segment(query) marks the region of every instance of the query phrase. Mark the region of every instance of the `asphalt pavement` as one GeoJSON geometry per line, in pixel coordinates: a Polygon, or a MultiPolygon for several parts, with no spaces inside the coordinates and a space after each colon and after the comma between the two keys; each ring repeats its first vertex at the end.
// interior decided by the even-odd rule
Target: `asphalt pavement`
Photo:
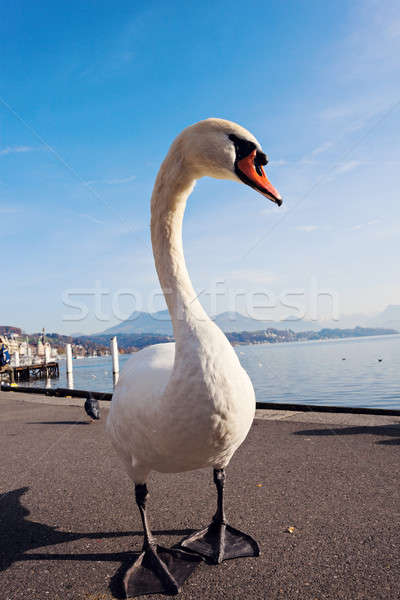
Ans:
{"type": "MultiPolygon", "coordinates": [[[[296,599],[304,600],[392,600],[400,598],[400,418],[273,411],[258,411],[252,430],[227,469],[226,496],[227,517],[231,525],[253,536],[261,547],[261,557],[227,561],[216,567],[202,563],[186,582],[179,597],[183,600],[296,599]]],[[[133,499],[133,488],[111,446],[104,429],[107,403],[102,403],[102,420],[90,424],[80,402],[0,392],[0,483],[0,600],[106,600],[122,597],[121,579],[142,546],[140,518],[133,499]]],[[[215,490],[209,469],[176,475],[152,474],[150,481],[149,519],[156,535],[162,545],[173,546],[190,532],[206,526],[215,510],[215,490]]],[[[154,594],[154,600],[166,597],[154,594]]]]}

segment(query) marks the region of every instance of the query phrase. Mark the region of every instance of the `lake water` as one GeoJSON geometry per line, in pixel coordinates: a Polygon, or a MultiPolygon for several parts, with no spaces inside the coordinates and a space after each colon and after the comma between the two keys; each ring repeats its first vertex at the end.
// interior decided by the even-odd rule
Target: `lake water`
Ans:
{"type": "MultiPolygon", "coordinates": [[[[235,348],[241,362],[251,377],[256,393],[257,400],[263,402],[298,403],[389,408],[400,408],[400,334],[398,335],[328,341],[324,342],[303,342],[241,346],[235,348]]],[[[74,388],[79,389],[108,392],[112,392],[112,366],[110,357],[74,360],[74,388]]],[[[59,379],[53,379],[47,383],[53,387],[66,387],[65,361],[60,361],[61,374],[59,379]]],[[[130,356],[121,354],[120,361],[120,368],[130,356]]],[[[45,387],[46,383],[42,380],[31,384],[40,387],[45,387]]]]}

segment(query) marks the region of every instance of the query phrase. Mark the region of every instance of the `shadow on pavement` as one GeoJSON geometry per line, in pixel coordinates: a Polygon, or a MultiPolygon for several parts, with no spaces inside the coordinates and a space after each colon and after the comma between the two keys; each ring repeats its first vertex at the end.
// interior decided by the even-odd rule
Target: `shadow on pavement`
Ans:
{"type": "MultiPolygon", "coordinates": [[[[48,525],[32,521],[26,518],[31,513],[21,503],[22,496],[29,490],[27,486],[4,493],[0,497],[0,571],[5,571],[16,561],[42,560],[121,562],[120,566],[110,581],[110,592],[117,598],[124,598],[122,583],[123,576],[128,568],[132,566],[138,555],[138,552],[125,552],[69,554],[65,553],[55,554],[47,552],[39,553],[32,553],[28,551],[42,547],[46,547],[81,539],[95,539],[116,538],[130,536],[143,536],[143,531],[113,532],[65,532],[48,525]]],[[[195,532],[191,529],[155,530],[154,535],[168,535],[185,536],[195,532]]]]}
{"type": "Polygon", "coordinates": [[[400,424],[389,424],[391,425],[369,426],[353,426],[340,429],[333,425],[331,425],[323,429],[311,429],[294,432],[294,435],[302,435],[311,437],[314,436],[336,436],[347,435],[370,434],[378,436],[388,436],[394,439],[377,441],[376,443],[382,445],[400,445],[400,424]]]}
{"type": "Polygon", "coordinates": [[[29,424],[38,425],[88,425],[92,424],[88,421],[36,421],[34,422],[27,422],[26,424],[31,425],[29,424]]]}

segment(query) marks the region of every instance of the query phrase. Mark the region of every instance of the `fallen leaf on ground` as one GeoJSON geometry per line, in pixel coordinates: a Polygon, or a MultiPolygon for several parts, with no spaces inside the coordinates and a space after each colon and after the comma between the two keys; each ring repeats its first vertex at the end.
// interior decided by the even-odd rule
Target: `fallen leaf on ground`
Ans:
{"type": "Polygon", "coordinates": [[[295,532],[295,528],[294,526],[291,526],[287,527],[287,532],[291,533],[291,534],[295,532]]]}

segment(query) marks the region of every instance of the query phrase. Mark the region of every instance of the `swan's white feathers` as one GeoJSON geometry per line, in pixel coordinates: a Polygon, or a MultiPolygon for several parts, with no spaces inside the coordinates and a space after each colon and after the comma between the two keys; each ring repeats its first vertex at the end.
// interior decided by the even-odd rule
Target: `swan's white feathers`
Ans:
{"type": "Polygon", "coordinates": [[[249,377],[241,366],[237,356],[224,334],[207,316],[198,300],[187,273],[182,247],[182,221],[186,200],[197,178],[207,175],[220,178],[237,179],[234,170],[235,151],[228,134],[233,133],[254,142],[260,148],[255,137],[235,123],[218,119],[208,119],[184,130],[173,143],[159,171],[152,196],[152,241],[156,267],[172,320],[176,342],[149,347],[133,355],[126,364],[114,392],[108,419],[108,428],[114,445],[121,457],[131,478],[137,483],[143,483],[151,470],[163,472],[178,472],[205,467],[224,468],[246,436],[253,420],[255,409],[255,396],[249,377]]]}
{"type": "MultiPolygon", "coordinates": [[[[133,355],[122,371],[120,380],[114,392],[108,424],[115,448],[123,459],[128,470],[136,482],[151,469],[163,472],[179,472],[209,466],[219,468],[226,466],[235,450],[245,438],[253,420],[255,402],[253,389],[248,375],[242,368],[232,347],[220,342],[218,333],[210,344],[197,350],[195,361],[191,352],[185,353],[174,369],[175,344],[162,344],[149,347],[133,355]]],[[[225,340],[225,336],[217,330],[225,340]]]]}

